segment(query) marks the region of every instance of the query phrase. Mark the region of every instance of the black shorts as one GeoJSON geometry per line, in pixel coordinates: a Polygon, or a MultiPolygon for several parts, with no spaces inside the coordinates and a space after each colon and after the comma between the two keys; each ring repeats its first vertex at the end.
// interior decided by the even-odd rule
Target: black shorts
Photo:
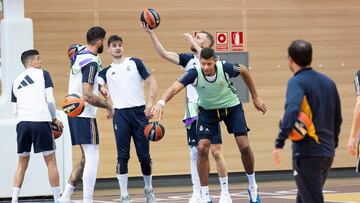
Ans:
{"type": "MultiPolygon", "coordinates": [[[[197,131],[196,129],[197,121],[194,121],[191,125],[189,130],[187,127],[187,135],[188,145],[191,147],[197,146],[199,138],[196,132],[197,131]]],[[[220,127],[220,123],[218,123],[218,128],[219,128],[218,132],[220,132],[214,136],[211,137],[211,143],[214,144],[222,144],[222,140],[220,127]]]]}
{"type": "Polygon", "coordinates": [[[72,144],[72,145],[91,144],[99,144],[99,135],[98,130],[97,123],[95,118],[74,117],[68,117],[69,127],[71,136],[72,144]]]}
{"type": "Polygon", "coordinates": [[[16,128],[17,134],[17,151],[19,154],[25,152],[31,152],[31,147],[33,144],[34,148],[34,152],[37,153],[45,151],[55,150],[55,144],[51,129],[50,124],[49,122],[38,122],[26,121],[22,121],[17,124],[16,128]]]}
{"type": "Polygon", "coordinates": [[[228,132],[237,135],[247,135],[249,129],[247,126],[242,105],[241,103],[237,105],[229,108],[210,110],[206,110],[199,106],[199,111],[197,127],[197,133],[200,139],[210,139],[220,133],[220,128],[219,130],[218,124],[220,121],[224,121],[228,132]]]}

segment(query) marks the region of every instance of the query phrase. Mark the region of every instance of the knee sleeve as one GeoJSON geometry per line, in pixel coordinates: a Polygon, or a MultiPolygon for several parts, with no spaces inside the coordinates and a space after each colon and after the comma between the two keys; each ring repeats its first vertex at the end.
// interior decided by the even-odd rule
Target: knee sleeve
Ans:
{"type": "Polygon", "coordinates": [[[116,168],[116,173],[119,174],[127,174],[128,172],[128,160],[130,159],[118,158],[118,162],[116,168]]]}
{"type": "Polygon", "coordinates": [[[143,157],[139,158],[139,159],[141,166],[142,174],[145,175],[151,175],[151,168],[152,162],[150,157],[148,155],[147,157],[143,157]]]}
{"type": "Polygon", "coordinates": [[[191,147],[189,148],[190,156],[190,160],[193,161],[197,161],[198,153],[198,151],[196,147],[191,147]]]}

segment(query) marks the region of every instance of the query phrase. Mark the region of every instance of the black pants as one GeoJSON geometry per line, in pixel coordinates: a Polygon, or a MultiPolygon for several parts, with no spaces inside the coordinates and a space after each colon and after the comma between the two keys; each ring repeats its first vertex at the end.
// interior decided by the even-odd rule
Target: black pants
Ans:
{"type": "Polygon", "coordinates": [[[293,163],[294,175],[296,183],[298,190],[296,203],[323,203],[324,201],[323,194],[322,190],[333,162],[334,157],[297,157],[293,159],[293,163]]]}

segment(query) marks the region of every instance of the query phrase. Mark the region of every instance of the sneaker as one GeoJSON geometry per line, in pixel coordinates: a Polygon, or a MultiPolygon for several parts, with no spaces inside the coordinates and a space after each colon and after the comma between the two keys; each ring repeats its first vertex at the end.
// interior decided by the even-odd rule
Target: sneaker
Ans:
{"type": "Polygon", "coordinates": [[[200,195],[192,194],[191,198],[190,198],[188,203],[201,203],[202,201],[201,202],[201,197],[199,196],[200,195]]]}
{"type": "Polygon", "coordinates": [[[152,188],[150,189],[145,189],[144,191],[146,199],[146,202],[149,203],[157,203],[154,193],[152,188]]]}
{"type": "Polygon", "coordinates": [[[59,199],[55,200],[55,203],[72,203],[71,199],[70,198],[66,199],[61,197],[59,199]]]}
{"type": "Polygon", "coordinates": [[[248,188],[248,191],[250,203],[261,203],[259,194],[258,193],[258,189],[256,184],[255,186],[251,187],[248,188]]]}
{"type": "Polygon", "coordinates": [[[212,203],[212,200],[211,199],[207,199],[207,200],[203,198],[199,199],[201,200],[200,203],[212,203]]]}
{"type": "Polygon", "coordinates": [[[125,196],[121,196],[121,198],[120,202],[123,203],[130,203],[131,201],[129,196],[127,195],[125,196]]]}
{"type": "Polygon", "coordinates": [[[219,203],[232,203],[232,201],[231,197],[229,193],[225,193],[221,194],[219,201],[219,203]]]}

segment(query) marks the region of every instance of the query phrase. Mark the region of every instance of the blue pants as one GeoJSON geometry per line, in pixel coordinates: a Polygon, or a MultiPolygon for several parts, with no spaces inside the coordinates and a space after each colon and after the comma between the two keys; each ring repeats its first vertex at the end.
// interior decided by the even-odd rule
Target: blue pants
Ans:
{"type": "Polygon", "coordinates": [[[334,157],[293,157],[293,163],[294,175],[298,191],[296,203],[323,203],[324,201],[322,190],[333,162],[334,157]]]}
{"type": "Polygon", "coordinates": [[[144,129],[148,122],[144,112],[145,106],[139,106],[141,107],[136,107],[120,109],[115,109],[115,113],[113,119],[113,125],[117,147],[118,157],[117,174],[124,174],[128,173],[128,169],[127,164],[130,157],[130,149],[131,137],[133,138],[136,150],[137,155],[141,165],[142,173],[145,175],[151,175],[151,160],[149,150],[149,142],[144,135],[144,129]]]}

